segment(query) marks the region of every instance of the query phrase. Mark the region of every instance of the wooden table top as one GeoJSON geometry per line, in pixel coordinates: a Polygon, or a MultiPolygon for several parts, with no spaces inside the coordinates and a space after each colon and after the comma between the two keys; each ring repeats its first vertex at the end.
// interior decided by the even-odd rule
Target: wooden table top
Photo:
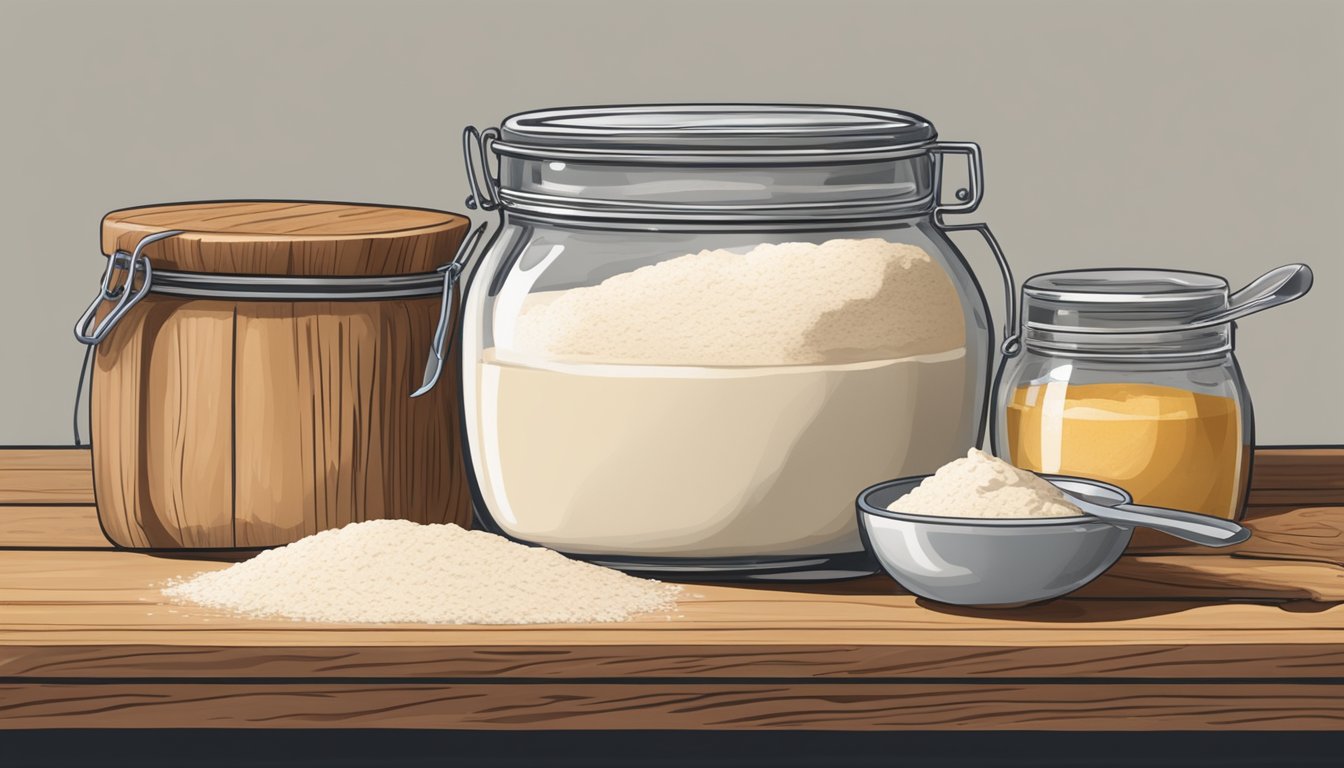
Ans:
{"type": "Polygon", "coordinates": [[[1100,580],[1067,598],[1023,609],[955,609],[913,598],[885,577],[789,587],[690,585],[674,614],[618,624],[516,627],[316,624],[250,619],[163,603],[156,588],[166,581],[227,564],[116,551],[105,542],[96,522],[86,450],[0,450],[0,728],[187,727],[566,729],[713,729],[1340,730],[1344,719],[1344,448],[1262,450],[1257,454],[1249,522],[1257,536],[1230,552],[1161,545],[1124,558],[1100,580]]]}

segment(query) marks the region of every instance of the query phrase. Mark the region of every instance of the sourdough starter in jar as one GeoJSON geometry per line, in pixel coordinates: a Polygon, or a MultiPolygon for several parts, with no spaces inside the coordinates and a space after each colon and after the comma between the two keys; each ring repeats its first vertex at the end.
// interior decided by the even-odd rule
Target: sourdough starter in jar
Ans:
{"type": "Polygon", "coordinates": [[[967,369],[965,320],[956,289],[942,267],[918,246],[870,238],[759,245],[748,249],[712,250],[670,258],[589,286],[523,295],[518,312],[496,314],[495,347],[484,350],[477,371],[482,413],[493,423],[480,425],[483,498],[509,535],[569,552],[670,557],[830,553],[860,549],[852,503],[857,490],[886,478],[928,472],[965,452],[978,410],[967,369]],[[948,423],[948,412],[963,412],[961,424],[948,423]],[[525,520],[512,517],[512,509],[528,509],[525,520]]]}

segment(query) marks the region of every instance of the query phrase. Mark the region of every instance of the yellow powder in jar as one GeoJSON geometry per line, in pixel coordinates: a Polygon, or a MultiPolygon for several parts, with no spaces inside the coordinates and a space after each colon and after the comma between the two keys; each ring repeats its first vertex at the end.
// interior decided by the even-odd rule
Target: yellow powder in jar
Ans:
{"type": "Polygon", "coordinates": [[[1250,451],[1242,434],[1240,414],[1234,398],[1191,392],[1174,387],[1137,383],[1111,383],[1071,385],[1067,382],[1049,382],[1017,387],[1006,411],[1009,457],[1016,466],[1045,473],[1086,477],[1111,483],[1128,491],[1138,503],[1196,512],[1229,519],[1237,517],[1247,478],[1250,451]]]}

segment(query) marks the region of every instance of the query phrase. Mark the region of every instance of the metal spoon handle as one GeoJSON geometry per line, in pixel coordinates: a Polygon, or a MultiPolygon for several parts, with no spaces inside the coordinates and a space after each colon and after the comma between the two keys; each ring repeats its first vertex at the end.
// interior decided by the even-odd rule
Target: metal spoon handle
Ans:
{"type": "Polygon", "coordinates": [[[1084,511],[1093,516],[1117,525],[1143,527],[1161,531],[1191,542],[1212,547],[1222,547],[1240,543],[1250,538],[1251,530],[1235,522],[1182,511],[1132,504],[1122,504],[1107,506],[1088,503],[1084,505],[1084,511]]]}
{"type": "Polygon", "coordinates": [[[1203,327],[1230,322],[1244,316],[1292,301],[1305,295],[1311,288],[1314,278],[1311,268],[1304,264],[1291,264],[1279,267],[1266,273],[1231,295],[1228,307],[1194,319],[1189,327],[1203,327]]]}

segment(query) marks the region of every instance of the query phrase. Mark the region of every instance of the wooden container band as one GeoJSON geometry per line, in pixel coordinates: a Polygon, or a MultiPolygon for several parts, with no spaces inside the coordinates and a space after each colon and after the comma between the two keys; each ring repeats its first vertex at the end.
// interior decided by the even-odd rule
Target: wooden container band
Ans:
{"type": "MultiPolygon", "coordinates": [[[[442,292],[447,270],[446,266],[434,272],[404,275],[341,277],[269,276],[216,274],[155,270],[147,292],[189,298],[247,299],[252,300],[356,300],[360,301],[437,296],[442,292]]],[[[128,269],[131,255],[119,250],[113,257],[116,269],[128,269]]]]}
{"type": "Polygon", "coordinates": [[[431,273],[341,277],[283,276],[212,274],[154,269],[140,253],[151,242],[181,234],[176,231],[160,232],[142,239],[132,254],[118,249],[110,256],[99,293],[76,325],[75,337],[87,346],[80,370],[72,416],[74,445],[82,446],[79,426],[79,412],[93,350],[120,317],[148,293],[184,298],[265,301],[371,301],[442,296],[439,322],[432,347],[425,382],[412,396],[417,397],[428,391],[438,379],[445,351],[444,337],[451,309],[451,292],[460,274],[465,258],[472,253],[487,225],[481,224],[463,243],[453,261],[431,273]],[[105,301],[115,301],[113,311],[98,324],[94,312],[105,301]],[[112,275],[119,270],[127,271],[126,281],[116,289],[111,288],[112,275]],[[140,287],[135,286],[136,272],[142,275],[140,287]],[[97,323],[90,336],[90,323],[97,323]]]}

